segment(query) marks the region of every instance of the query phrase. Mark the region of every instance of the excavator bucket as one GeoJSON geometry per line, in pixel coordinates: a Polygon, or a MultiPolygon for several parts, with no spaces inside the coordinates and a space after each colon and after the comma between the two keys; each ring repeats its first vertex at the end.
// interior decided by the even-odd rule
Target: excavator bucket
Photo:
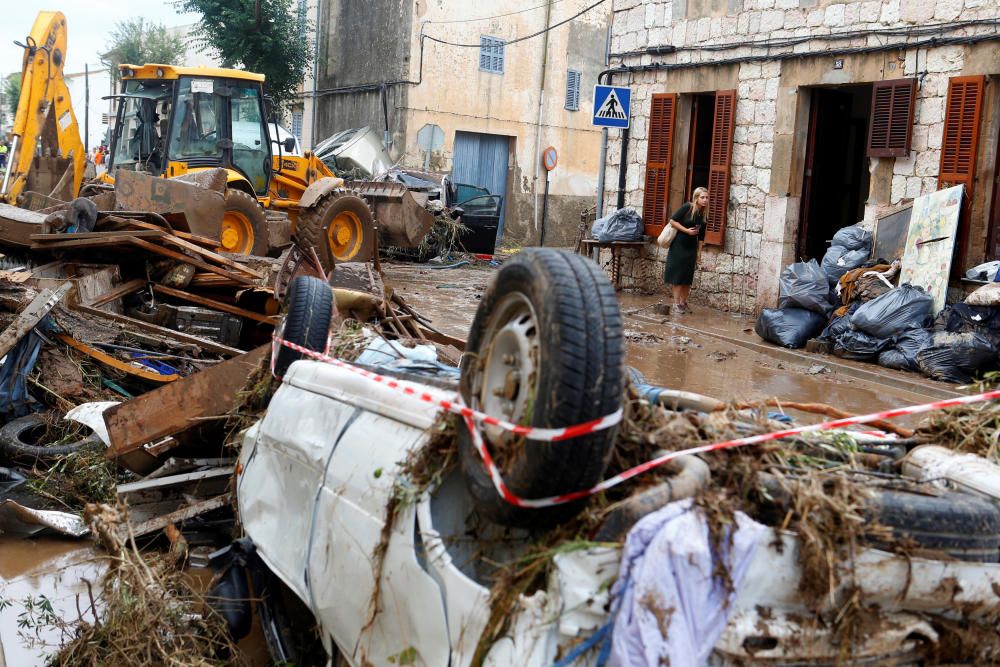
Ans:
{"type": "Polygon", "coordinates": [[[434,218],[414,197],[404,184],[396,182],[348,181],[347,187],[356,191],[372,205],[379,230],[381,244],[404,248],[414,248],[420,245],[432,226],[434,218]]]}

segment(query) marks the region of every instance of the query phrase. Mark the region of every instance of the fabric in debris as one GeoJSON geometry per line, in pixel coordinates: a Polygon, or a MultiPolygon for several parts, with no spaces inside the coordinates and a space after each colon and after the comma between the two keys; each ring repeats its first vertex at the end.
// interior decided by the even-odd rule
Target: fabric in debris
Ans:
{"type": "Polygon", "coordinates": [[[814,259],[807,262],[797,262],[786,267],[782,272],[779,279],[779,295],[778,308],[794,307],[803,308],[825,315],[831,310],[832,305],[829,299],[830,292],[826,275],[814,259]]]}
{"type": "Polygon", "coordinates": [[[1000,306],[1000,283],[996,282],[992,282],[979,288],[974,291],[965,299],[965,303],[971,306],[980,306],[993,307],[1000,306]]]}
{"type": "Polygon", "coordinates": [[[898,370],[919,371],[917,356],[920,351],[932,343],[934,333],[928,329],[909,329],[894,337],[893,342],[893,347],[882,352],[879,356],[878,363],[882,366],[898,370]]]}
{"type": "Polygon", "coordinates": [[[970,332],[964,333],[937,332],[933,336],[932,342],[917,354],[919,370],[932,379],[961,384],[970,383],[979,372],[997,369],[997,349],[982,335],[970,332]]]}
{"type": "Polygon", "coordinates": [[[898,261],[891,264],[877,264],[870,267],[862,267],[846,272],[840,279],[836,288],[839,293],[839,302],[845,305],[855,302],[864,303],[880,296],[894,287],[901,265],[898,261]]]}
{"type": "Polygon", "coordinates": [[[852,326],[877,338],[888,339],[910,328],[925,328],[930,324],[933,317],[933,297],[922,288],[907,283],[891,290],[879,297],[863,304],[851,317],[852,326]]]}
{"type": "Polygon", "coordinates": [[[758,543],[771,532],[739,511],[735,516],[735,532],[732,536],[730,549],[721,555],[732,578],[733,590],[728,593],[715,575],[714,556],[706,520],[690,498],[669,504],[639,521],[630,531],[624,549],[619,577],[611,592],[617,606],[609,665],[613,667],[695,667],[705,664],[725,626],[738,590],[748,570],[758,543]]]}
{"type": "Polygon", "coordinates": [[[616,241],[637,241],[642,238],[644,227],[641,217],[633,207],[626,207],[615,211],[604,217],[596,220],[592,228],[592,235],[600,242],[604,243],[616,241]]]}
{"type": "Polygon", "coordinates": [[[789,348],[803,348],[809,340],[821,332],[826,325],[827,320],[825,316],[812,311],[799,308],[786,308],[784,309],[767,309],[763,311],[756,321],[755,330],[758,336],[774,344],[789,348]]]}
{"type": "Polygon", "coordinates": [[[843,227],[836,232],[832,240],[832,245],[845,247],[848,251],[854,251],[861,250],[870,251],[872,244],[872,233],[856,224],[848,227],[843,227]]]}
{"type": "Polygon", "coordinates": [[[41,334],[52,333],[54,326],[51,317],[46,317],[39,324],[20,340],[6,356],[0,371],[0,414],[16,417],[23,416],[35,411],[36,401],[27,391],[26,380],[36,364],[43,341],[41,334]]]}

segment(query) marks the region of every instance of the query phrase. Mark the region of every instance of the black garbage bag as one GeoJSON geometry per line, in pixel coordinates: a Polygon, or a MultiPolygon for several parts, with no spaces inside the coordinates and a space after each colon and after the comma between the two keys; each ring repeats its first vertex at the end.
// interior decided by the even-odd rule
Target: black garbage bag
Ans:
{"type": "Polygon", "coordinates": [[[917,356],[919,370],[932,379],[961,384],[970,383],[978,373],[996,369],[997,365],[997,351],[990,341],[980,334],[971,332],[963,333],[939,332],[933,334],[932,343],[921,350],[917,356]]]}
{"type": "Polygon", "coordinates": [[[779,292],[778,307],[783,309],[789,307],[803,308],[825,315],[833,308],[829,299],[830,293],[828,281],[826,275],[819,265],[814,259],[808,262],[800,262],[789,265],[782,271],[779,282],[779,292]]]}
{"type": "Polygon", "coordinates": [[[932,321],[933,297],[921,288],[907,283],[895,288],[876,298],[863,304],[851,317],[851,323],[855,328],[879,338],[890,338],[910,328],[926,328],[932,321]]]}
{"type": "Polygon", "coordinates": [[[596,220],[592,227],[592,234],[600,242],[604,243],[616,241],[639,241],[642,237],[644,228],[641,216],[632,207],[626,207],[615,211],[607,216],[596,220]]]}
{"type": "Polygon", "coordinates": [[[765,309],[758,318],[755,327],[755,331],[761,338],[777,345],[789,348],[803,348],[806,343],[823,329],[826,323],[826,317],[812,311],[799,308],[787,308],[783,309],[765,309]]]}
{"type": "Polygon", "coordinates": [[[842,228],[836,232],[832,240],[832,245],[843,247],[850,251],[864,250],[866,253],[870,252],[872,244],[872,233],[856,225],[846,227],[842,228]]]}
{"type": "Polygon", "coordinates": [[[850,250],[843,246],[834,245],[825,253],[821,266],[831,286],[835,285],[845,273],[861,266],[867,261],[870,251],[866,250],[850,250]]]}
{"type": "Polygon", "coordinates": [[[841,334],[851,329],[850,316],[860,307],[861,303],[853,302],[848,308],[844,315],[837,317],[833,317],[818,338],[832,342],[841,334]]]}
{"type": "Polygon", "coordinates": [[[933,333],[930,329],[907,329],[893,338],[893,347],[882,352],[877,362],[884,367],[900,370],[919,371],[917,356],[920,351],[932,343],[933,333]]]}
{"type": "Polygon", "coordinates": [[[1000,348],[1000,308],[985,306],[972,306],[965,303],[957,303],[949,308],[945,322],[946,331],[954,333],[977,333],[985,337],[996,347],[1000,348]]]}
{"type": "Polygon", "coordinates": [[[846,359],[861,361],[875,361],[881,353],[892,345],[892,339],[882,339],[856,329],[849,329],[838,336],[834,342],[833,354],[846,359]]]}

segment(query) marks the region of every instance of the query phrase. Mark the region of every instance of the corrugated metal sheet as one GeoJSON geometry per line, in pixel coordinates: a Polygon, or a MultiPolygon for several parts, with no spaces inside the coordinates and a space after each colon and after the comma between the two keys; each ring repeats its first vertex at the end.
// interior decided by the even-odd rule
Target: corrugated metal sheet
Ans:
{"type": "Polygon", "coordinates": [[[506,190],[508,170],[508,159],[510,139],[506,136],[458,131],[456,135],[454,148],[452,178],[455,183],[465,183],[485,188],[492,194],[502,196],[504,200],[498,231],[498,240],[503,234],[506,205],[506,190]]]}

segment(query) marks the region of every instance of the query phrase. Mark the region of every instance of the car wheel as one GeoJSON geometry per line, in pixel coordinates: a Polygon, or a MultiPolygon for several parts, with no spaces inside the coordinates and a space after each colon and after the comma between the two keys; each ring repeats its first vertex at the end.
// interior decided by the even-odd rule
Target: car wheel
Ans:
{"type": "MultiPolygon", "coordinates": [[[[286,300],[287,311],[276,333],[277,337],[317,352],[325,352],[333,314],[334,304],[331,288],[322,280],[309,276],[299,276],[292,281],[286,300]]],[[[293,362],[303,358],[304,354],[279,344],[275,357],[274,372],[277,377],[282,377],[293,362]]]]}
{"type": "Polygon", "coordinates": [[[96,434],[70,443],[55,445],[39,444],[39,439],[45,436],[47,423],[43,415],[31,414],[13,420],[0,427],[0,450],[7,459],[22,461],[51,461],[78,451],[86,446],[101,443],[96,434]]]}
{"type": "MultiPolygon", "coordinates": [[[[576,254],[549,249],[529,249],[509,261],[496,273],[475,314],[462,364],[461,393],[467,405],[510,422],[552,428],[576,425],[608,415],[619,409],[623,401],[624,355],[621,317],[616,295],[605,275],[595,263],[576,254]]],[[[588,488],[602,479],[616,436],[615,427],[563,442],[528,440],[488,426],[483,435],[510,491],[524,498],[539,498],[588,488]]],[[[542,510],[518,508],[502,499],[494,487],[466,428],[459,428],[459,444],[464,476],[479,513],[502,525],[542,528],[578,512],[580,503],[542,510]]]]}

